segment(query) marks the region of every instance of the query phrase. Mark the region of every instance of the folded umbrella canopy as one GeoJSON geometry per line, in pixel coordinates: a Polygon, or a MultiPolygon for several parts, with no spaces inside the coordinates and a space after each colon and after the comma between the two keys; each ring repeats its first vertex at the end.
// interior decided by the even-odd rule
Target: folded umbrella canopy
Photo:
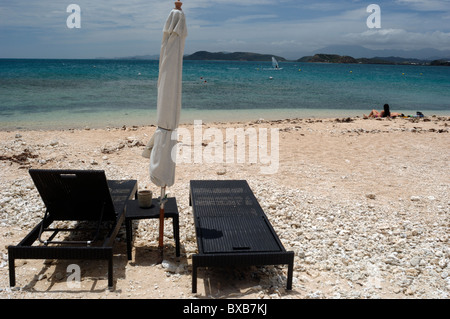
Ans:
{"type": "Polygon", "coordinates": [[[176,8],[171,11],[164,25],[159,64],[159,70],[157,98],[157,128],[144,154],[150,152],[150,180],[156,185],[161,187],[160,208],[160,222],[159,247],[162,253],[163,241],[164,215],[164,206],[165,188],[173,185],[175,180],[175,160],[177,139],[176,136],[176,130],[178,126],[181,108],[182,84],[182,69],[184,48],[187,31],[185,16],[181,8],[181,1],[175,2],[176,8]]]}

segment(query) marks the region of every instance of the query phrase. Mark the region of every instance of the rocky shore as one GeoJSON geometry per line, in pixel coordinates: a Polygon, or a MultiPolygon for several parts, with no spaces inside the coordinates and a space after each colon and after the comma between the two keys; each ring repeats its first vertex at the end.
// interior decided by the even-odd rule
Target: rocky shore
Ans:
{"type": "MultiPolygon", "coordinates": [[[[225,128],[277,128],[279,132],[279,168],[276,174],[260,174],[260,163],[178,163],[175,185],[169,189],[169,196],[176,196],[179,207],[182,256],[176,259],[171,223],[165,223],[165,261],[157,265],[158,222],[154,220],[136,221],[133,260],[127,261],[124,229],[118,237],[114,265],[116,285],[113,291],[107,289],[106,264],[80,261],[82,272],[81,287],[67,288],[67,261],[20,260],[16,262],[17,287],[9,288],[7,246],[16,244],[43,218],[44,206],[28,174],[28,168],[55,168],[104,169],[109,179],[137,179],[140,187],[151,188],[158,197],[158,189],[149,182],[147,160],[140,155],[144,146],[154,131],[155,127],[132,127],[51,131],[0,131],[0,298],[224,298],[338,298],[342,299],[405,298],[446,299],[450,297],[450,126],[450,117],[428,117],[420,119],[294,119],[275,121],[260,120],[247,123],[205,123],[204,128],[216,127],[225,132],[225,128]],[[197,250],[188,186],[190,179],[246,179],[254,192],[286,249],[295,252],[293,291],[285,290],[287,267],[275,266],[199,270],[199,293],[191,294],[191,257],[197,250]]],[[[211,141],[205,140],[202,146],[206,149],[211,141]]],[[[193,126],[183,125],[192,132],[193,126]]]]}

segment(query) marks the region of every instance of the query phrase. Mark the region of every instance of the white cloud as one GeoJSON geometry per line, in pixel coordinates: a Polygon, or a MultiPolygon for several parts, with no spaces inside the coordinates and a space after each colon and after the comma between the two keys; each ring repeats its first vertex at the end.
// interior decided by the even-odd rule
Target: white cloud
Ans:
{"type": "Polygon", "coordinates": [[[368,30],[361,33],[350,33],[345,36],[346,39],[364,46],[375,48],[390,48],[394,47],[399,49],[410,50],[431,47],[437,48],[443,50],[450,50],[450,33],[447,33],[439,31],[419,33],[417,32],[411,32],[401,29],[374,29],[372,30],[368,30]]]}
{"type": "Polygon", "coordinates": [[[268,14],[264,15],[246,15],[233,18],[227,20],[226,23],[247,23],[251,21],[258,20],[265,20],[277,18],[279,16],[272,14],[268,14]]]}
{"type": "Polygon", "coordinates": [[[401,5],[404,5],[420,11],[444,11],[448,12],[450,9],[450,0],[396,0],[395,2],[401,5]]]}

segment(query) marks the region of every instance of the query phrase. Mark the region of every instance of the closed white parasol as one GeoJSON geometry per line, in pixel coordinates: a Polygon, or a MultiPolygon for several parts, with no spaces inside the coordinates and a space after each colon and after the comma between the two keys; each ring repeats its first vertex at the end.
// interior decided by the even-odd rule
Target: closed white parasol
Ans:
{"type": "Polygon", "coordinates": [[[179,124],[181,108],[182,86],[182,77],[183,55],[187,30],[185,16],[181,8],[182,2],[176,0],[175,7],[170,13],[164,26],[160,55],[157,97],[157,128],[145,150],[143,156],[150,154],[150,178],[153,183],[161,188],[160,207],[160,216],[159,247],[162,255],[163,245],[164,214],[165,194],[165,188],[173,185],[175,180],[176,153],[177,135],[176,130],[179,124]]]}

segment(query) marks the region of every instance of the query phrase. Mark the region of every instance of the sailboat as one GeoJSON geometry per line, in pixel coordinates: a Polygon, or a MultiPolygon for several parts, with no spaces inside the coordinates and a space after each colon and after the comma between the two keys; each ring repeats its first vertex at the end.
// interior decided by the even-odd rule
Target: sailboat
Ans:
{"type": "Polygon", "coordinates": [[[272,63],[273,69],[278,70],[280,70],[281,69],[278,64],[278,62],[275,57],[272,57],[272,63]]]}

